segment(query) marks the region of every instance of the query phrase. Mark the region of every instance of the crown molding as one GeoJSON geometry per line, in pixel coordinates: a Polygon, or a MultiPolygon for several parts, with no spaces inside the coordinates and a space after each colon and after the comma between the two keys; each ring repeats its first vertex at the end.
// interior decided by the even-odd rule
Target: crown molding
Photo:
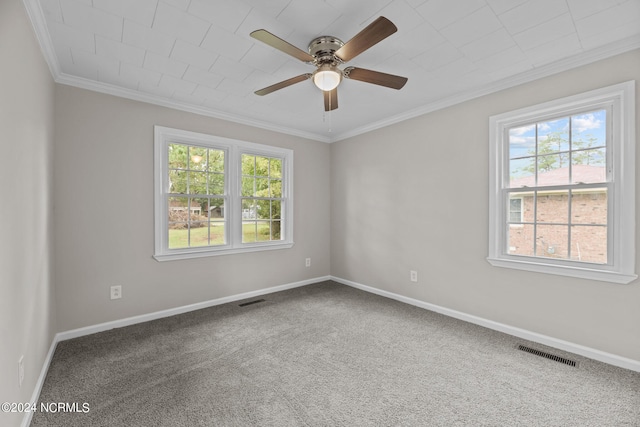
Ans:
{"type": "Polygon", "coordinates": [[[276,132],[327,143],[336,142],[366,133],[486,95],[526,83],[640,48],[640,36],[631,37],[527,71],[523,73],[458,94],[440,100],[339,134],[329,136],[286,126],[275,125],[271,123],[205,107],[192,105],[154,95],[148,94],[62,73],[48,32],[44,15],[38,0],[22,0],[45,58],[55,82],[102,93],[188,112],[276,132]]]}
{"type": "Polygon", "coordinates": [[[38,0],[23,0],[24,7],[30,20],[44,57],[53,78],[56,83],[62,84],[133,100],[161,106],[169,108],[224,120],[276,132],[327,143],[331,142],[331,138],[323,135],[285,126],[281,126],[270,123],[200,106],[196,106],[165,98],[132,90],[63,73],[60,68],[47,27],[43,11],[38,0]]]}
{"type": "Polygon", "coordinates": [[[533,81],[602,60],[640,48],[640,35],[602,46],[596,49],[569,57],[501,80],[481,87],[445,98],[388,118],[383,120],[374,122],[337,135],[332,138],[331,142],[336,142],[359,135],[448,107],[483,96],[533,81]]]}
{"type": "Polygon", "coordinates": [[[154,95],[95,81],[81,77],[73,76],[63,73],[58,74],[60,75],[53,77],[56,83],[62,84],[92,91],[151,104],[219,119],[262,129],[327,143],[332,141],[326,136],[293,128],[282,126],[221,111],[201,106],[192,105],[154,95]]]}
{"type": "Polygon", "coordinates": [[[38,0],[23,0],[23,4],[25,8],[28,17],[32,24],[34,32],[39,44],[45,60],[54,79],[60,74],[60,68],[47,27],[45,17],[38,0]]]}

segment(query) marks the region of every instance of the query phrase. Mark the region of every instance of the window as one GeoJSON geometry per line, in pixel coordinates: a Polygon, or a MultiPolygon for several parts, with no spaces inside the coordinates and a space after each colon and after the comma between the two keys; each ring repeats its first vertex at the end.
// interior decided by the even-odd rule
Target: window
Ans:
{"type": "Polygon", "coordinates": [[[514,196],[511,196],[509,200],[509,218],[510,224],[515,224],[523,222],[522,209],[522,204],[523,198],[514,196]]]}
{"type": "Polygon", "coordinates": [[[293,245],[293,203],[292,192],[293,152],[290,150],[156,126],[155,135],[155,258],[160,261],[253,251],[288,248],[293,245]]]}
{"type": "Polygon", "coordinates": [[[575,96],[491,117],[490,122],[490,240],[488,262],[496,266],[622,283],[628,283],[636,278],[634,245],[635,239],[635,165],[634,82],[628,82],[575,96]]]}

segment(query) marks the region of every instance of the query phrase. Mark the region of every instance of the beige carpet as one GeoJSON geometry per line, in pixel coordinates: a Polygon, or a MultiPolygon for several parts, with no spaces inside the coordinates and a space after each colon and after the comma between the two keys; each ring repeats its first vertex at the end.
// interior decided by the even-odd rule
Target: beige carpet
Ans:
{"type": "Polygon", "coordinates": [[[579,357],[331,282],[326,282],[255,298],[266,301],[242,307],[236,302],[63,342],[58,345],[39,401],[88,403],[88,413],[36,413],[31,426],[440,426],[640,426],[640,374],[579,357]],[[520,343],[580,362],[576,368],[515,349],[520,343]]]}

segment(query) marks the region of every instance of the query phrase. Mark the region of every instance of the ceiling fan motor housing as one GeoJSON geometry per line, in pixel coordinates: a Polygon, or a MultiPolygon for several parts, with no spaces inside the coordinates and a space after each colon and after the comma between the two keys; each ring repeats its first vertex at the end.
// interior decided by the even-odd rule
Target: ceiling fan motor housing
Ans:
{"type": "Polygon", "coordinates": [[[335,65],[342,62],[339,58],[334,55],[337,50],[341,48],[344,44],[341,40],[333,36],[320,36],[311,41],[308,47],[309,54],[315,58],[315,64],[318,65],[329,63],[335,65]]]}

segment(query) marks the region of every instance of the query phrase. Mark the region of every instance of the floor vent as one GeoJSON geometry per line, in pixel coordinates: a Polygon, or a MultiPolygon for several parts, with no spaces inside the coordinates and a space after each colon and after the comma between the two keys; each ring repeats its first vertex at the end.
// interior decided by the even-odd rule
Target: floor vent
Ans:
{"type": "Polygon", "coordinates": [[[529,353],[559,362],[570,366],[577,367],[578,365],[577,361],[565,358],[549,353],[538,350],[522,345],[518,345],[518,349],[529,353]]]}
{"type": "Polygon", "coordinates": [[[255,300],[239,304],[240,307],[243,307],[255,304],[260,303],[265,301],[265,299],[257,299],[259,300],[255,300]]]}

